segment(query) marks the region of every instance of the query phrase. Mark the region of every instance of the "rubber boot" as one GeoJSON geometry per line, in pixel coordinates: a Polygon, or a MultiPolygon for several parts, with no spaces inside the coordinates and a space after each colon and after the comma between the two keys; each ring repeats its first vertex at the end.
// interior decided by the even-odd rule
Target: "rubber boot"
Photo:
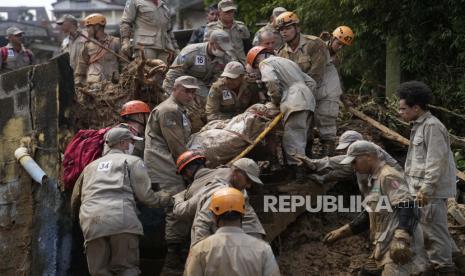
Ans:
{"type": "Polygon", "coordinates": [[[181,251],[182,245],[180,244],[168,244],[167,247],[167,253],[165,257],[164,264],[160,274],[160,276],[179,276],[183,275],[185,262],[183,261],[182,250],[181,251]]]}

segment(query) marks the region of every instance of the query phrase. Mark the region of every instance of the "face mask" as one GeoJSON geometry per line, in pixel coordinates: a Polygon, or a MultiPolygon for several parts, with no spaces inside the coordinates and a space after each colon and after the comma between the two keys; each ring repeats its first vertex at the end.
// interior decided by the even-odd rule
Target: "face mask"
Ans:
{"type": "Polygon", "coordinates": [[[129,142],[129,146],[128,150],[125,150],[125,153],[131,155],[133,154],[134,148],[135,147],[134,144],[130,143],[129,142]]]}
{"type": "Polygon", "coordinates": [[[225,52],[218,49],[212,49],[212,54],[217,57],[223,57],[225,54],[225,52]]]}

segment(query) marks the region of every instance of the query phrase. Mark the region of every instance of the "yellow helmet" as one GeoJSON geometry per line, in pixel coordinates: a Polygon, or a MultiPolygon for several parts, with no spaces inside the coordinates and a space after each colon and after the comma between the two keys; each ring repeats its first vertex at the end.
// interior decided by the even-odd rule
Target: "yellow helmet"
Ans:
{"type": "Polygon", "coordinates": [[[298,17],[295,13],[288,11],[280,14],[275,20],[275,27],[279,29],[280,28],[294,24],[298,24],[300,21],[298,17]]]}
{"type": "Polygon", "coordinates": [[[245,214],[245,202],[244,195],[238,190],[234,188],[228,187],[227,188],[223,188],[214,193],[212,197],[209,209],[217,216],[219,216],[227,212],[235,211],[243,215],[245,214]]]}
{"type": "Polygon", "coordinates": [[[344,26],[339,26],[333,31],[332,35],[342,43],[349,46],[352,44],[354,38],[354,34],[350,27],[344,26]]]}
{"type": "Polygon", "coordinates": [[[97,13],[96,13],[88,15],[84,20],[85,24],[85,26],[96,25],[106,26],[106,19],[104,15],[97,13]]]}

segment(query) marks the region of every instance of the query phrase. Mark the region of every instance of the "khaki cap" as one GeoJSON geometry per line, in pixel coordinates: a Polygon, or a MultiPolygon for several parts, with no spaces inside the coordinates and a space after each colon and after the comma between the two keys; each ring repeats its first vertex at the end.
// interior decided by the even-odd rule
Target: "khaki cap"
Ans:
{"type": "Polygon", "coordinates": [[[234,61],[227,63],[222,74],[221,73],[221,77],[227,77],[233,79],[235,79],[245,74],[245,69],[243,65],[240,62],[234,61]]]}
{"type": "Polygon", "coordinates": [[[108,131],[105,136],[106,136],[105,141],[107,145],[111,147],[112,146],[121,141],[131,139],[135,141],[140,141],[144,140],[143,138],[133,135],[130,130],[120,127],[114,127],[108,131]]]}
{"type": "Polygon", "coordinates": [[[222,50],[227,52],[232,50],[233,48],[230,36],[226,31],[220,30],[213,30],[210,36],[210,40],[217,43],[221,48],[222,50]]]}
{"type": "Polygon", "coordinates": [[[277,7],[275,8],[274,8],[272,12],[272,16],[276,18],[278,16],[282,13],[287,11],[288,10],[282,7],[277,7]]]}
{"type": "Polygon", "coordinates": [[[257,164],[254,160],[247,158],[242,158],[240,159],[235,161],[232,165],[237,168],[245,172],[250,180],[251,180],[255,183],[263,185],[263,183],[259,178],[260,172],[259,168],[257,164]]]}
{"type": "Polygon", "coordinates": [[[370,154],[374,154],[378,156],[378,151],[376,145],[370,142],[361,140],[362,141],[357,141],[351,144],[348,149],[347,152],[346,157],[339,163],[343,165],[352,163],[355,158],[362,155],[370,154]]]}
{"type": "Polygon", "coordinates": [[[363,136],[358,132],[357,131],[349,130],[350,131],[346,131],[340,136],[338,144],[339,145],[335,148],[338,150],[346,149],[348,147],[354,142],[359,140],[363,140],[363,136]]]}
{"type": "Polygon", "coordinates": [[[78,22],[77,18],[70,14],[65,14],[59,18],[56,22],[56,24],[60,25],[62,24],[66,21],[72,22],[74,23],[78,23],[78,22]]]}
{"type": "Polygon", "coordinates": [[[25,32],[21,30],[17,27],[13,26],[11,27],[6,30],[6,34],[7,36],[11,35],[15,35],[22,34],[25,32]]]}
{"type": "Polygon", "coordinates": [[[175,80],[174,85],[175,86],[179,84],[186,88],[191,89],[199,89],[198,83],[196,78],[191,76],[183,76],[179,77],[175,80]]]}
{"type": "Polygon", "coordinates": [[[235,4],[233,0],[223,0],[218,3],[218,9],[221,11],[226,12],[230,10],[237,10],[237,6],[235,4]]]}

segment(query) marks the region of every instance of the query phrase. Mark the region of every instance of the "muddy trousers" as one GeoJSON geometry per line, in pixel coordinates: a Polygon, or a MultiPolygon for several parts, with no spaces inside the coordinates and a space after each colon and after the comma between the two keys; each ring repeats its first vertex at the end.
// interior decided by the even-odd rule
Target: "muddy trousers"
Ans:
{"type": "Polygon", "coordinates": [[[126,276],[140,275],[139,264],[139,236],[134,234],[123,233],[100,238],[87,242],[86,247],[86,255],[88,264],[89,272],[92,276],[111,276],[113,275],[126,276]]]}
{"type": "Polygon", "coordinates": [[[306,110],[300,111],[292,112],[284,123],[283,146],[284,150],[286,154],[286,158],[288,165],[295,165],[300,163],[292,156],[295,154],[305,155],[305,153],[307,142],[308,134],[311,129],[311,123],[313,115],[311,111],[306,110]]]}
{"type": "MultiPolygon", "coordinates": [[[[170,57],[170,55],[168,51],[164,51],[155,49],[149,48],[151,46],[148,46],[144,48],[144,54],[146,59],[159,59],[166,63],[164,64],[170,65],[168,59],[173,59],[173,57],[170,57]]],[[[140,55],[140,49],[136,49],[134,55],[135,57],[139,57],[140,55]]],[[[171,55],[175,55],[174,53],[171,55]]]]}
{"type": "Polygon", "coordinates": [[[317,102],[315,113],[315,117],[316,125],[319,130],[320,140],[325,141],[335,141],[337,134],[337,124],[336,124],[339,111],[339,106],[338,99],[322,99],[317,102]]]}
{"type": "Polygon", "coordinates": [[[384,276],[407,276],[411,275],[411,264],[399,265],[392,262],[391,262],[384,265],[383,270],[381,275],[384,276]]]}
{"type": "Polygon", "coordinates": [[[432,199],[430,203],[420,209],[421,211],[421,218],[420,222],[425,240],[425,248],[430,262],[434,267],[435,269],[444,268],[449,268],[454,266],[452,258],[453,247],[457,248],[452,239],[448,230],[447,211],[447,204],[446,199],[432,199]]]}

